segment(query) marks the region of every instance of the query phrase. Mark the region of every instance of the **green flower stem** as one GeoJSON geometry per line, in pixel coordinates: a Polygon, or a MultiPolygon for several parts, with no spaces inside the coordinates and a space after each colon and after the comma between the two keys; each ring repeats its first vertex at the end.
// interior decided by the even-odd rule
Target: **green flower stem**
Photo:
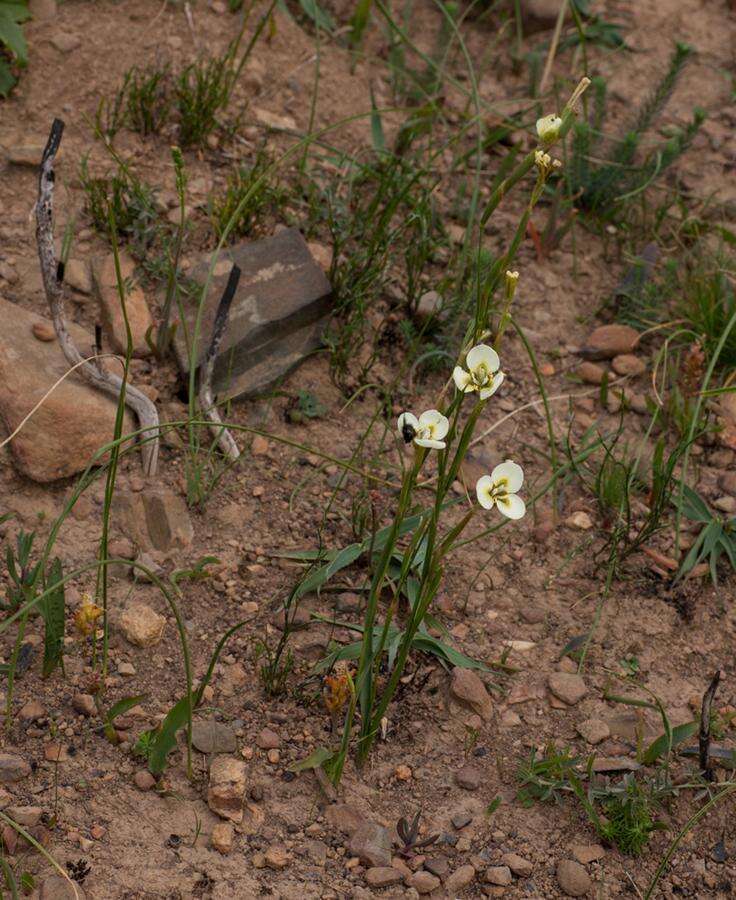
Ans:
{"type": "Polygon", "coordinates": [[[406,473],[403,479],[396,513],[391,529],[372,579],[365,616],[363,638],[358,667],[357,688],[362,713],[365,721],[371,708],[374,689],[372,676],[373,664],[373,630],[377,614],[379,598],[397,540],[400,527],[410,503],[413,487],[425,456],[425,451],[417,448],[413,465],[406,473]]]}

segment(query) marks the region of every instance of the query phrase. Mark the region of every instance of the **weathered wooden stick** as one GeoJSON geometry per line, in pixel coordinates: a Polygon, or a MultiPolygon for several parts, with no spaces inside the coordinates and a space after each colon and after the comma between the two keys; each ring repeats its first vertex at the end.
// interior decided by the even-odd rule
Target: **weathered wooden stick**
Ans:
{"type": "Polygon", "coordinates": [[[223,424],[215,405],[212,388],[212,380],[217,353],[225,331],[231,305],[240,279],[241,271],[237,265],[233,264],[226,286],[217,309],[210,346],[200,369],[200,383],[198,399],[202,415],[212,423],[210,427],[223,453],[228,459],[235,461],[241,456],[238,446],[230,432],[223,424]]]}
{"type": "Polygon", "coordinates": [[[714,675],[702,699],[699,739],[699,765],[704,778],[708,781],[714,781],[714,774],[710,763],[711,719],[711,709],[720,680],[721,674],[720,669],[714,675]]]}
{"type": "MultiPolygon", "coordinates": [[[[74,343],[67,329],[64,312],[63,263],[57,263],[54,245],[53,224],[53,190],[55,181],[54,160],[60,144],[64,127],[63,121],[54,119],[48,141],[43,153],[40,170],[38,199],[36,206],[36,234],[42,278],[56,334],[63,353],[70,366],[79,366],[78,370],[92,385],[118,398],[124,383],[120,376],[86,362],[74,343]]],[[[159,419],[156,407],[148,397],[135,387],[125,384],[125,403],[134,411],[144,432],[143,437],[145,441],[142,446],[143,467],[146,475],[155,475],[157,468],[159,440],[159,419]]]]}

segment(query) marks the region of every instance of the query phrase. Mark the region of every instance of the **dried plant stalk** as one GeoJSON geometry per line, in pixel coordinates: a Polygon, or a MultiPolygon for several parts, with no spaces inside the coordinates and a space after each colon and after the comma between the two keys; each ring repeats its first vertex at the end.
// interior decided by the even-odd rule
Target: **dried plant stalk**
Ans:
{"type": "Polygon", "coordinates": [[[699,737],[699,764],[704,778],[709,781],[714,781],[714,773],[710,763],[711,721],[711,709],[721,677],[721,673],[719,669],[714,675],[709,686],[705,692],[702,703],[699,737]]]}
{"type": "MultiPolygon", "coordinates": [[[[75,345],[67,328],[64,312],[63,263],[57,263],[54,245],[53,226],[53,192],[55,180],[54,160],[60,144],[64,127],[63,121],[54,119],[41,162],[38,199],[36,206],[36,233],[41,273],[55,331],[62,351],[70,366],[77,366],[80,373],[95,387],[117,398],[124,386],[123,378],[87,362],[75,345]]],[[[154,403],[142,392],[129,384],[125,384],[125,402],[137,416],[145,440],[141,449],[145,475],[155,475],[157,470],[159,439],[159,416],[154,403]]]]}
{"type": "Polygon", "coordinates": [[[212,423],[210,427],[224,455],[231,461],[236,461],[240,456],[239,448],[232,435],[222,422],[214,402],[212,383],[216,356],[223,337],[231,306],[241,274],[240,268],[234,264],[230,272],[229,278],[217,309],[210,346],[200,369],[200,384],[198,399],[202,415],[212,423]]]}

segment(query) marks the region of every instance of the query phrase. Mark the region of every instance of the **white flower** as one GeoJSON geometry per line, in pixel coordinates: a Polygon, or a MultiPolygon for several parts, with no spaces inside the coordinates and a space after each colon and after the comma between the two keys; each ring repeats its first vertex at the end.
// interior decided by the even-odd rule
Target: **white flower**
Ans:
{"type": "Polygon", "coordinates": [[[483,508],[490,509],[495,505],[502,514],[512,519],[521,519],[526,513],[525,503],[517,494],[523,483],[523,469],[516,463],[508,460],[494,468],[491,474],[483,476],[477,481],[476,490],[478,501],[483,508]]]}
{"type": "Polygon", "coordinates": [[[467,371],[460,366],[456,366],[453,372],[453,379],[458,390],[467,393],[478,391],[481,400],[486,400],[497,391],[504,379],[504,373],[499,371],[500,361],[497,353],[491,346],[480,344],[471,349],[467,354],[466,359],[467,371]]]}
{"type": "Polygon", "coordinates": [[[562,119],[555,114],[550,114],[537,120],[536,125],[536,130],[541,141],[547,144],[555,141],[559,135],[559,131],[562,125],[562,119]]]}
{"type": "Polygon", "coordinates": [[[449,420],[437,410],[432,409],[424,412],[418,418],[409,412],[402,413],[398,419],[398,431],[407,444],[411,441],[420,446],[438,450],[445,449],[446,444],[443,440],[449,431],[449,420]]]}

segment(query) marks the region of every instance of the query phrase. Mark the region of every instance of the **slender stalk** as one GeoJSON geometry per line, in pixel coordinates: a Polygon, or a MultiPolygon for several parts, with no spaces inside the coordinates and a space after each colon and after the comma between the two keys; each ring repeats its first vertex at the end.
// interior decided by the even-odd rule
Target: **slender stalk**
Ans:
{"type": "Polygon", "coordinates": [[[103,691],[107,674],[109,643],[108,592],[108,569],[106,561],[108,554],[109,528],[121,445],[119,441],[122,434],[124,421],[127,383],[133,348],[132,334],[128,317],[124,283],[120,266],[119,250],[117,240],[117,231],[113,209],[111,204],[108,209],[108,219],[118,292],[124,321],[126,336],[126,351],[123,366],[123,374],[116,413],[113,437],[114,446],[110,453],[110,460],[107,471],[103,509],[99,556],[101,563],[98,573],[98,587],[101,591],[103,615],[103,633],[101,690],[103,691]]]}

